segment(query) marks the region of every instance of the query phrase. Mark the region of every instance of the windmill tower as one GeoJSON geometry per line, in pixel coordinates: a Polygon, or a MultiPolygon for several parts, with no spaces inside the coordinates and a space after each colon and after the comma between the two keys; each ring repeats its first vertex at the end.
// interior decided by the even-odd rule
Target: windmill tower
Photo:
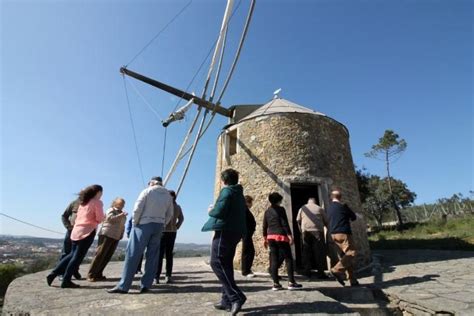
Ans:
{"type": "MultiPolygon", "coordinates": [[[[295,217],[300,207],[306,203],[309,197],[315,197],[321,206],[327,206],[329,202],[329,194],[332,187],[336,186],[342,190],[343,200],[356,212],[361,212],[361,205],[349,141],[349,132],[344,125],[326,115],[277,97],[266,104],[260,105],[235,106],[231,108],[233,114],[228,125],[224,128],[218,139],[215,190],[216,197],[221,188],[220,172],[228,168],[234,168],[240,172],[240,182],[244,188],[244,193],[255,198],[252,210],[257,222],[257,230],[254,236],[254,242],[256,249],[256,256],[254,265],[262,270],[268,268],[268,253],[263,247],[262,227],[263,215],[269,204],[267,198],[269,193],[276,191],[284,197],[282,206],[286,209],[288,218],[295,238],[293,249],[297,265],[301,264],[301,243],[295,217]]],[[[357,262],[359,266],[367,263],[370,259],[370,251],[367,238],[365,221],[361,218],[352,223],[354,241],[358,251],[357,262]]],[[[236,255],[235,260],[240,262],[240,256],[236,255]]]]}

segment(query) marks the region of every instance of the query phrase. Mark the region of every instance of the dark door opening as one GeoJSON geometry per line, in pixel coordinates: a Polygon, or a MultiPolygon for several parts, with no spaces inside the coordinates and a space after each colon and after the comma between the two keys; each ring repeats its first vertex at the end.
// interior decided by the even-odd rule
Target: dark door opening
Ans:
{"type": "Polygon", "coordinates": [[[295,251],[296,269],[301,271],[302,267],[302,245],[301,234],[296,219],[299,209],[308,202],[309,197],[314,197],[319,205],[318,184],[291,184],[291,196],[292,206],[293,228],[295,251]]]}

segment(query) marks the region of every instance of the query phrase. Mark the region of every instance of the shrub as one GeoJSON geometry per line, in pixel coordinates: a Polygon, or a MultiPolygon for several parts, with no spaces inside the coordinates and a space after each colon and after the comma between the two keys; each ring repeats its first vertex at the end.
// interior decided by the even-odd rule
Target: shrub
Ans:
{"type": "Polygon", "coordinates": [[[20,266],[13,264],[0,264],[0,295],[2,298],[5,294],[9,284],[17,277],[23,274],[24,270],[22,266],[20,266]]]}

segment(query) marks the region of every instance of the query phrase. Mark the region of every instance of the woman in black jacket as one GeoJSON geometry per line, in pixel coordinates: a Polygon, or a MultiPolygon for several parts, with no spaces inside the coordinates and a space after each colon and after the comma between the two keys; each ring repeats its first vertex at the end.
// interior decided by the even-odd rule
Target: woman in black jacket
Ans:
{"type": "Polygon", "coordinates": [[[268,198],[271,205],[271,207],[267,209],[264,215],[263,226],[264,246],[265,248],[270,247],[270,270],[273,281],[273,286],[272,290],[276,291],[282,289],[279,279],[278,273],[281,263],[279,256],[281,253],[285,259],[288,276],[288,290],[293,290],[301,288],[303,286],[297,283],[296,284],[294,277],[293,260],[290,245],[293,244],[293,237],[288,222],[286,211],[283,207],[280,206],[283,198],[279,193],[275,192],[270,194],[268,198]]]}

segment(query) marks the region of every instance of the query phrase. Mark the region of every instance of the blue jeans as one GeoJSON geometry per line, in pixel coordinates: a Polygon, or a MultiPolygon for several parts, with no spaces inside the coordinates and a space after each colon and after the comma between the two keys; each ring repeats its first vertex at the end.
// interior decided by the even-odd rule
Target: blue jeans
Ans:
{"type": "Polygon", "coordinates": [[[140,224],[133,227],[131,232],[126,251],[124,267],[121,279],[117,287],[118,288],[124,291],[129,291],[141,257],[146,247],[146,252],[145,256],[146,260],[144,273],[141,279],[141,288],[151,288],[156,274],[158,262],[158,255],[163,227],[163,223],[149,223],[145,224],[140,224]]]}
{"type": "Polygon", "coordinates": [[[96,232],[95,230],[88,235],[88,236],[81,240],[76,241],[72,241],[72,251],[60,261],[52,272],[57,275],[63,275],[63,282],[71,281],[71,278],[74,273],[78,271],[79,267],[88,251],[94,240],[96,232]]]}

